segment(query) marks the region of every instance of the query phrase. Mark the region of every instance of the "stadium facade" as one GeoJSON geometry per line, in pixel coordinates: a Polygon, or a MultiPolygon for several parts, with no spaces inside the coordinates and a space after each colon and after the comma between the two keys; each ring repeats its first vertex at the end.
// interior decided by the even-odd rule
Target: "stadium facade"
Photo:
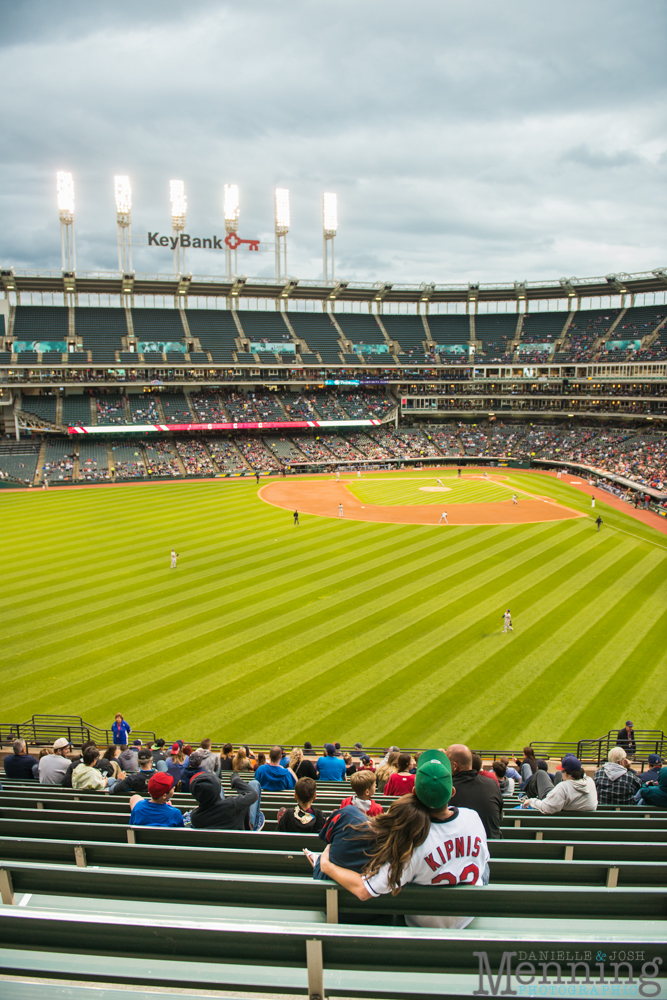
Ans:
{"type": "Polygon", "coordinates": [[[162,475],[226,475],[351,464],[467,458],[577,463],[646,490],[657,500],[664,490],[667,351],[667,269],[597,278],[462,285],[377,283],[110,272],[20,271],[8,267],[0,272],[0,412],[5,436],[0,462],[5,481],[37,486],[46,477],[52,483],[162,475]]]}

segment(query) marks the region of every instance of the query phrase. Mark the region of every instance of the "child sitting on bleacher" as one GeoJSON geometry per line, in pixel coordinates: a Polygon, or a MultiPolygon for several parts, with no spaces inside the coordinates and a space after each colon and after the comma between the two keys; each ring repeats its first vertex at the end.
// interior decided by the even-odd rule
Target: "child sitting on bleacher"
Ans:
{"type": "Polygon", "coordinates": [[[174,790],[173,777],[163,772],[155,772],[148,782],[148,791],[151,799],[144,799],[137,795],[132,795],[130,799],[130,826],[139,826],[184,827],[184,821],[180,810],[169,802],[174,790]]]}
{"type": "Polygon", "coordinates": [[[318,833],[322,828],[325,821],[324,814],[317,808],[312,806],[316,796],[317,782],[311,778],[305,777],[297,781],[294,791],[294,796],[297,801],[297,805],[291,808],[283,807],[278,811],[278,831],[285,832],[318,833]]]}
{"type": "Polygon", "coordinates": [[[376,787],[376,778],[374,772],[366,769],[352,774],[349,780],[354,794],[342,800],[341,808],[352,805],[370,817],[383,813],[382,807],[373,801],[376,787]]]}

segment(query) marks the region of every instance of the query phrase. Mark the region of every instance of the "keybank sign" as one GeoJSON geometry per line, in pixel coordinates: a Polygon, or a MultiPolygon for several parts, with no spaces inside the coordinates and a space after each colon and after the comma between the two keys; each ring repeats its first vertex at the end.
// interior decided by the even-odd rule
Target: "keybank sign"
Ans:
{"type": "Polygon", "coordinates": [[[234,251],[243,245],[247,245],[250,251],[259,251],[260,239],[242,239],[234,232],[230,233],[223,239],[216,236],[209,238],[192,237],[185,233],[170,237],[157,232],[153,233],[148,231],[148,246],[162,247],[174,249],[178,246],[182,248],[196,248],[222,250],[228,248],[234,251]]]}

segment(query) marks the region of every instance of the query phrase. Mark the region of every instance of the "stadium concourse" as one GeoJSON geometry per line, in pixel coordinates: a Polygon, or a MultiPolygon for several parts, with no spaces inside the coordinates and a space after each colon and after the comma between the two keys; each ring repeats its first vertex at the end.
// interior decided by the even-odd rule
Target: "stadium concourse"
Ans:
{"type": "Polygon", "coordinates": [[[521,754],[475,754],[464,744],[422,751],[304,744],[303,748],[214,746],[209,738],[192,745],[137,733],[117,714],[112,732],[72,745],[88,727],[79,718],[34,718],[24,726],[0,726],[15,741],[4,746],[0,817],[0,989],[17,998],[89,997],[102,1000],[128,995],[265,997],[464,997],[502,994],[546,996],[664,996],[667,953],[667,767],[662,767],[663,734],[626,728],[568,747],[526,746],[521,754]],[[44,734],[67,733],[45,746],[44,734]],[[16,734],[32,729],[34,745],[16,734]]]}

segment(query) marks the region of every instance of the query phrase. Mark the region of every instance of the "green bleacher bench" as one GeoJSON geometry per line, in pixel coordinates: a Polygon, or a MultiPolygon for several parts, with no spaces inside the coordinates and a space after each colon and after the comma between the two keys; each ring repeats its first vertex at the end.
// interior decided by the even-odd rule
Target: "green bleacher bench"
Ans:
{"type": "MultiPolygon", "coordinates": [[[[292,875],[301,876],[309,874],[309,864],[301,850],[260,849],[247,839],[244,850],[221,843],[215,847],[199,846],[197,837],[189,838],[187,830],[178,846],[158,846],[146,844],[118,844],[93,841],[89,838],[80,840],[22,839],[0,838],[0,858],[6,861],[41,862],[86,866],[121,867],[140,869],[216,872],[232,872],[238,874],[292,875]]],[[[562,848],[559,857],[503,857],[503,841],[492,841],[490,867],[492,884],[529,884],[613,886],[646,886],[667,887],[667,857],[657,862],[635,857],[620,861],[617,849],[606,846],[606,855],[603,859],[564,858],[562,848]]]]}
{"type": "Polygon", "coordinates": [[[407,886],[396,896],[387,895],[363,902],[330,881],[295,876],[247,875],[226,873],[143,870],[11,861],[0,860],[0,894],[4,905],[12,905],[17,893],[101,899],[142,900],[161,906],[180,903],[199,905],[267,908],[289,910],[326,911],[328,922],[337,922],[339,913],[358,915],[362,913],[460,915],[515,918],[576,916],[580,918],[631,919],[664,919],[667,915],[667,887],[623,887],[493,884],[483,887],[462,886],[438,890],[421,886],[407,886]]]}
{"type": "MultiPolygon", "coordinates": [[[[607,923],[578,932],[574,946],[569,930],[552,922],[550,930],[503,928],[452,931],[383,927],[381,934],[360,933],[359,926],[313,925],[260,921],[250,924],[224,919],[143,917],[137,933],[133,933],[127,910],[111,915],[66,910],[55,912],[0,907],[0,972],[32,980],[37,991],[29,996],[54,1000],[59,979],[96,985],[102,991],[107,983],[150,987],[164,995],[169,988],[194,991],[221,990],[298,994],[321,1000],[325,995],[422,1000],[504,992],[508,972],[515,973],[518,952],[561,956],[563,983],[576,972],[582,980],[586,970],[580,966],[571,971],[567,962],[588,956],[592,981],[600,977],[595,955],[605,954],[603,995],[624,995],[629,971],[635,984],[646,961],[655,958],[667,963],[667,940],[659,928],[647,921],[637,926],[625,925],[622,942],[607,923]],[[610,963],[620,950],[633,956],[617,970],[610,963]],[[621,972],[620,985],[611,986],[616,971],[621,972]],[[488,976],[498,983],[495,990],[488,976]]],[[[552,965],[543,970],[537,967],[538,981],[553,983],[558,969],[552,965]]],[[[545,995],[567,995],[574,987],[541,987],[545,995]]],[[[8,995],[21,999],[20,984],[7,983],[8,995]]],[[[519,993],[521,988],[514,977],[510,986],[519,993]]],[[[73,988],[63,996],[78,997],[78,991],[73,988]]],[[[93,995],[106,1000],[104,991],[93,995]]]]}

